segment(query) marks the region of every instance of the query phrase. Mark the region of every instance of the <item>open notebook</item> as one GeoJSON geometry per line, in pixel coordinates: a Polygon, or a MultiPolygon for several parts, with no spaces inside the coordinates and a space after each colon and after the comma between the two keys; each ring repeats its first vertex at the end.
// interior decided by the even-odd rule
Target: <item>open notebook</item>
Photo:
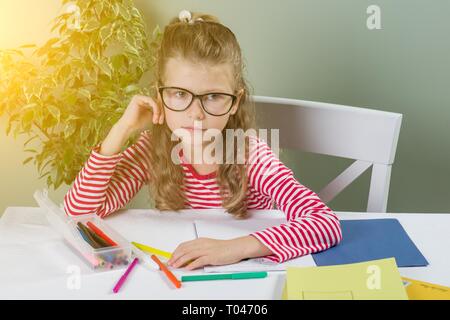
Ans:
{"type": "MultiPolygon", "coordinates": [[[[107,223],[122,234],[122,236],[132,241],[148,245],[172,253],[180,243],[202,237],[208,237],[218,239],[230,239],[250,234],[255,231],[263,230],[267,227],[284,223],[285,219],[279,210],[261,210],[250,218],[245,220],[235,220],[229,215],[224,215],[217,211],[211,211],[209,215],[196,214],[195,220],[184,215],[143,215],[141,210],[131,210],[124,215],[108,218],[107,223]]],[[[308,256],[293,259],[281,264],[265,262],[258,258],[245,260],[235,264],[220,266],[209,266],[204,268],[204,272],[260,271],[269,271],[286,270],[286,266],[316,266],[312,258],[309,254],[308,256]]]]}

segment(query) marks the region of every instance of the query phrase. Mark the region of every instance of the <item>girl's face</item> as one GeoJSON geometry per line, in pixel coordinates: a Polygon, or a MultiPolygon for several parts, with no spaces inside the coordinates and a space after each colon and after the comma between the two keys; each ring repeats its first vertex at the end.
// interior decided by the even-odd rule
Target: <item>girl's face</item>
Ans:
{"type": "Polygon", "coordinates": [[[165,121],[172,132],[177,129],[183,128],[190,132],[192,137],[196,129],[200,125],[203,130],[210,129],[217,129],[221,132],[225,127],[230,116],[236,113],[243,91],[234,92],[234,88],[232,66],[228,64],[221,64],[215,65],[198,63],[194,63],[186,59],[180,58],[170,58],[165,65],[165,72],[162,86],[167,87],[177,87],[186,89],[195,94],[203,94],[213,92],[226,93],[236,95],[237,98],[231,109],[227,114],[219,116],[210,115],[204,111],[201,105],[200,99],[194,99],[189,107],[183,111],[173,111],[163,105],[162,98],[158,91],[158,103],[164,108],[165,121]],[[194,130],[188,129],[193,127],[194,130]],[[194,121],[196,126],[194,127],[194,121]]]}

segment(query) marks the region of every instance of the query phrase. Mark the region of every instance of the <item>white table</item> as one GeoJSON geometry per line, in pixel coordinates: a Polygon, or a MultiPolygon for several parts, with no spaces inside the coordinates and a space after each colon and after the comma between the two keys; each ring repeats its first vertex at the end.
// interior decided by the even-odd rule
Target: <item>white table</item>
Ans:
{"type": "MultiPolygon", "coordinates": [[[[8,207],[0,220],[0,299],[253,299],[280,299],[285,279],[285,272],[270,272],[266,279],[239,280],[239,290],[236,290],[236,281],[186,282],[181,289],[175,289],[159,271],[150,271],[139,265],[135,269],[118,294],[111,293],[113,286],[124,270],[117,270],[99,273],[92,272],[75,254],[71,252],[61,240],[60,236],[50,228],[41,209],[32,207],[8,207]],[[73,279],[74,266],[80,269],[80,288],[73,287],[69,279],[73,279]]],[[[399,220],[406,231],[429,262],[427,267],[398,268],[402,276],[443,285],[450,287],[450,214],[431,214],[405,213],[397,214],[336,212],[341,219],[394,218],[399,220]]],[[[134,221],[139,221],[135,228],[145,230],[145,221],[150,217],[167,221],[168,228],[175,221],[188,223],[198,219],[232,219],[229,215],[217,214],[217,210],[184,210],[182,214],[172,213],[159,214],[151,210],[132,209],[122,210],[105,220],[120,232],[124,226],[134,221]]],[[[177,277],[185,273],[182,271],[176,271],[177,277]]],[[[160,230],[161,234],[166,234],[166,230],[160,230]]]]}

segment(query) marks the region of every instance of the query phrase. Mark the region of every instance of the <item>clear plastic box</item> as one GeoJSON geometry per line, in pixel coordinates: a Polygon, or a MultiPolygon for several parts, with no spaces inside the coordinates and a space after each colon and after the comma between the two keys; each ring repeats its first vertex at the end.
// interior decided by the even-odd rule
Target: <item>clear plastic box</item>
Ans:
{"type": "Polygon", "coordinates": [[[99,217],[95,214],[87,214],[74,217],[70,217],[66,215],[63,209],[59,207],[48,198],[48,192],[45,188],[43,191],[38,190],[34,193],[34,197],[42,209],[43,209],[50,224],[63,238],[70,248],[89,266],[96,271],[106,271],[125,267],[131,262],[131,244],[99,217]],[[105,233],[111,239],[118,245],[115,246],[101,248],[95,248],[85,241],[78,230],[77,223],[80,222],[86,225],[89,221],[105,233]]]}

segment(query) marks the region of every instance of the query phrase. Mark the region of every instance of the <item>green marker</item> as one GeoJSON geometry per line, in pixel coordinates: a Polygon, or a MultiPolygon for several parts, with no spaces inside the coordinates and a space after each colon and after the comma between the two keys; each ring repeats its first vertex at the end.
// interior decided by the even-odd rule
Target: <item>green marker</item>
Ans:
{"type": "Polygon", "coordinates": [[[267,277],[267,272],[244,272],[246,273],[242,273],[220,274],[202,275],[182,276],[181,280],[182,282],[193,281],[197,281],[220,280],[233,280],[244,279],[263,278],[267,277]]]}

